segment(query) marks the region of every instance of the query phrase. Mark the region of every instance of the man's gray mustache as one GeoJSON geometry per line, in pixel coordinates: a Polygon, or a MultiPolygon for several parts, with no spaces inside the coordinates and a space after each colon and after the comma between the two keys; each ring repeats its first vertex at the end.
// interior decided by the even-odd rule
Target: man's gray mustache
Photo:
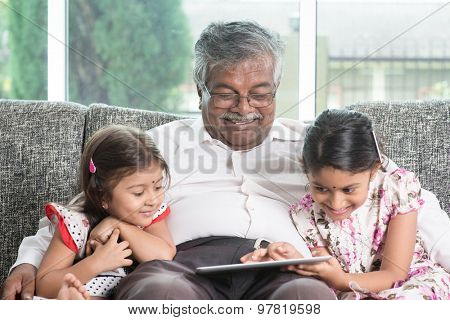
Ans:
{"type": "Polygon", "coordinates": [[[246,115],[241,115],[238,113],[231,112],[227,112],[222,115],[218,118],[225,120],[239,122],[244,122],[251,121],[256,119],[260,120],[264,118],[263,117],[261,114],[253,112],[246,115]]]}

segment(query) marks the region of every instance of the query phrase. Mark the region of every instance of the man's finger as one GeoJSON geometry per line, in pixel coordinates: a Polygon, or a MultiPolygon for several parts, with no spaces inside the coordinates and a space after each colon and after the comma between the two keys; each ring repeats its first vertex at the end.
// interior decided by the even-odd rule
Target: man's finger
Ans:
{"type": "Polygon", "coordinates": [[[24,280],[24,283],[22,283],[21,299],[24,300],[32,300],[35,290],[35,279],[33,278],[31,279],[24,280]]]}
{"type": "Polygon", "coordinates": [[[253,261],[252,260],[252,256],[254,252],[251,252],[245,255],[240,258],[240,261],[244,263],[245,262],[253,261]]]}
{"type": "Polygon", "coordinates": [[[1,298],[3,300],[15,300],[16,298],[16,293],[17,295],[20,291],[21,287],[20,282],[9,281],[7,280],[4,285],[1,298]]]}
{"type": "Polygon", "coordinates": [[[249,253],[245,255],[240,258],[241,263],[242,262],[246,262],[247,261],[249,257],[252,253],[249,253]]]}
{"type": "Polygon", "coordinates": [[[254,261],[261,261],[265,258],[270,258],[267,255],[267,249],[261,248],[254,251],[251,256],[251,260],[254,261]]]}

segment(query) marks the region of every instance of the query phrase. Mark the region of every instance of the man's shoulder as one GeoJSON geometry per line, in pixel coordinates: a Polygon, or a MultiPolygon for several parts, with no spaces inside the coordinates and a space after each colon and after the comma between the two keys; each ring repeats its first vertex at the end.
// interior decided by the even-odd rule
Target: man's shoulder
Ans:
{"type": "Polygon", "coordinates": [[[298,120],[287,118],[277,118],[277,121],[282,125],[294,131],[300,131],[304,130],[307,126],[308,125],[306,122],[298,120]]]}
{"type": "Polygon", "coordinates": [[[307,125],[306,123],[301,121],[287,118],[277,118],[274,124],[273,129],[282,133],[279,138],[291,140],[303,140],[305,136],[307,125]]]}
{"type": "Polygon", "coordinates": [[[185,119],[175,120],[164,124],[153,128],[148,130],[147,132],[151,134],[160,133],[166,133],[173,132],[177,130],[189,129],[196,120],[197,119],[190,118],[192,119],[185,119]]]}
{"type": "Polygon", "coordinates": [[[187,134],[192,131],[192,126],[197,119],[180,119],[152,128],[146,132],[156,140],[162,140],[160,139],[178,141],[181,137],[187,134]]]}
{"type": "Polygon", "coordinates": [[[164,151],[172,150],[168,152],[175,152],[181,144],[185,141],[192,141],[194,136],[195,124],[198,119],[179,119],[148,130],[147,132],[153,139],[158,147],[159,147],[162,153],[168,153],[164,151]]]}

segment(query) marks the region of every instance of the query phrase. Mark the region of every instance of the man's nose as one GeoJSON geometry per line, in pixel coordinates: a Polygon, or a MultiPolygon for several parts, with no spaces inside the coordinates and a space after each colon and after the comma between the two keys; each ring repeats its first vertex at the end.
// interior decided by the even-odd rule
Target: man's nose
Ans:
{"type": "Polygon", "coordinates": [[[240,96],[239,99],[238,103],[236,107],[238,110],[239,114],[244,115],[254,112],[254,108],[248,104],[248,98],[245,96],[240,96]]]}

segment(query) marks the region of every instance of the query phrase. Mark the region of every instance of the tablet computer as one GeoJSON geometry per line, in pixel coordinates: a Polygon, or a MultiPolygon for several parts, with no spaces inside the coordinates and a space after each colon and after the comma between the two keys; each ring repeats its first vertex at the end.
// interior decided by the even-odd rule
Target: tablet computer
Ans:
{"type": "Polygon", "coordinates": [[[327,260],[332,257],[328,255],[329,256],[324,256],[307,258],[291,259],[272,261],[259,262],[245,263],[222,265],[211,266],[201,267],[196,267],[196,274],[209,274],[231,272],[254,269],[271,268],[278,268],[283,266],[303,264],[312,264],[322,262],[327,260]]]}

